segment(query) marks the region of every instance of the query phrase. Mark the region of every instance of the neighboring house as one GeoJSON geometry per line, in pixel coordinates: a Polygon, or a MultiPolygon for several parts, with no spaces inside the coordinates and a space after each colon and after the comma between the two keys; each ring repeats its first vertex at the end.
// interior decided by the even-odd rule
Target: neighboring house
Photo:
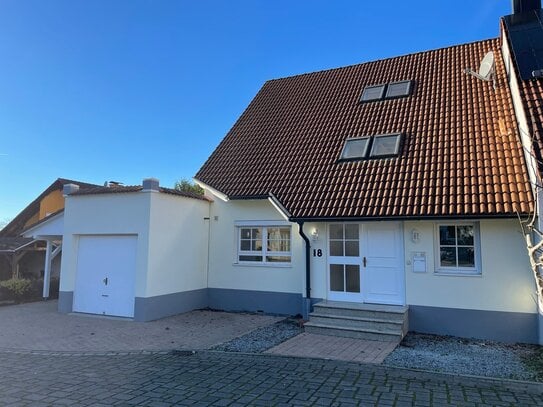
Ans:
{"type": "MultiPolygon", "coordinates": [[[[64,208],[64,200],[62,189],[65,184],[74,184],[88,188],[96,185],[66,179],[58,178],[0,231],[0,278],[5,279],[15,276],[33,278],[38,278],[44,273],[46,250],[46,245],[43,241],[32,239],[25,239],[20,237],[21,233],[30,227],[37,225],[62,212],[64,208]]],[[[52,274],[58,277],[60,268],[60,256],[50,260],[52,274]]]]}
{"type": "MultiPolygon", "coordinates": [[[[409,330],[509,341],[541,342],[537,291],[520,222],[537,214],[537,185],[540,176],[534,165],[540,164],[542,79],[535,74],[524,78],[526,54],[510,37],[543,33],[540,2],[515,2],[515,14],[502,20],[501,37],[267,82],[195,177],[205,191],[205,198],[159,187],[157,180],[147,179],[138,187],[64,188],[67,195],[63,223],[63,251],[59,309],[64,312],[75,311],[132,317],[137,320],[149,320],[200,307],[309,315],[312,307],[319,308],[306,326],[318,330],[327,327],[324,305],[334,308],[408,313],[409,330]],[[465,73],[466,67],[478,67],[482,60],[490,63],[480,79],[465,73]]],[[[540,50],[529,49],[535,63],[543,67],[540,50]]],[[[44,231],[38,227],[24,236],[37,236],[44,231]]],[[[350,328],[339,327],[346,335],[357,336],[350,328]]],[[[353,324],[365,319],[343,318],[353,324]]]]}

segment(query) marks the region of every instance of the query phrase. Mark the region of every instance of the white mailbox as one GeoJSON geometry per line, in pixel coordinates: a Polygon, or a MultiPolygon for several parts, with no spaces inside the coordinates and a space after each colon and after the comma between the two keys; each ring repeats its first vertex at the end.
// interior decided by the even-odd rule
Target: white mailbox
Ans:
{"type": "Polygon", "coordinates": [[[426,271],[426,253],[424,252],[414,252],[412,255],[412,269],[414,273],[425,273],[426,271]]]}

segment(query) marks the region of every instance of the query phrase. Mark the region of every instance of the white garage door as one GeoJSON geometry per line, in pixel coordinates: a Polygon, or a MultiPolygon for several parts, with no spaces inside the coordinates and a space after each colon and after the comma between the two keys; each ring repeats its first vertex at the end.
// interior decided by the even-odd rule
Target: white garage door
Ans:
{"type": "Polygon", "coordinates": [[[127,317],[134,317],[134,289],[136,266],[136,246],[137,240],[136,236],[81,236],[79,240],[77,262],[77,268],[73,310],[78,312],[127,317]]]}

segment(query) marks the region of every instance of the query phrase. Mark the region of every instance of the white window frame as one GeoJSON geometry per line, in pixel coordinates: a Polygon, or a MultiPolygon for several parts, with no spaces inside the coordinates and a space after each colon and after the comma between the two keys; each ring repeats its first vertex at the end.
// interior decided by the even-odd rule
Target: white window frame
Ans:
{"type": "MultiPolygon", "coordinates": [[[[440,222],[435,224],[435,236],[434,240],[435,246],[434,253],[435,251],[435,274],[448,275],[475,276],[482,276],[481,257],[481,252],[480,231],[479,222],[475,221],[471,222],[465,221],[460,221],[456,222],[452,221],[450,222],[440,222]],[[441,260],[440,227],[442,226],[473,226],[474,230],[474,267],[451,267],[441,266],[441,260]]],[[[458,248],[458,245],[457,241],[454,247],[458,248]]]]}
{"type": "Polygon", "coordinates": [[[254,222],[240,221],[242,222],[235,222],[237,243],[237,249],[235,263],[239,265],[262,266],[262,265],[272,267],[290,267],[292,263],[292,228],[290,222],[272,222],[268,221],[254,222]],[[289,232],[289,242],[290,250],[285,252],[281,251],[268,251],[267,247],[268,229],[271,228],[288,228],[289,232]],[[262,251],[241,251],[241,230],[245,228],[256,228],[261,229],[262,245],[262,251]],[[274,256],[289,257],[289,261],[279,262],[270,262],[265,259],[269,256],[274,256]],[[254,261],[240,260],[240,256],[262,256],[262,261],[254,261]]]}

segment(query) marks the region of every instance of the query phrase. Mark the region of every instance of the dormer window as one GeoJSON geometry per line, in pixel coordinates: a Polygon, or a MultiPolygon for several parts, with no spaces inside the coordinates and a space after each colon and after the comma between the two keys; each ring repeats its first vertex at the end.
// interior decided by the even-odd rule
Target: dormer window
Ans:
{"type": "Polygon", "coordinates": [[[396,82],[388,84],[386,94],[386,98],[392,98],[408,96],[410,94],[412,81],[410,80],[404,81],[396,82]]]}
{"type": "Polygon", "coordinates": [[[339,161],[349,161],[385,158],[398,156],[401,144],[401,133],[396,133],[354,138],[349,138],[346,140],[339,161]]]}
{"type": "Polygon", "coordinates": [[[361,98],[361,102],[367,102],[382,99],[384,95],[386,84],[380,84],[382,85],[377,85],[367,86],[364,90],[361,98]]]}

